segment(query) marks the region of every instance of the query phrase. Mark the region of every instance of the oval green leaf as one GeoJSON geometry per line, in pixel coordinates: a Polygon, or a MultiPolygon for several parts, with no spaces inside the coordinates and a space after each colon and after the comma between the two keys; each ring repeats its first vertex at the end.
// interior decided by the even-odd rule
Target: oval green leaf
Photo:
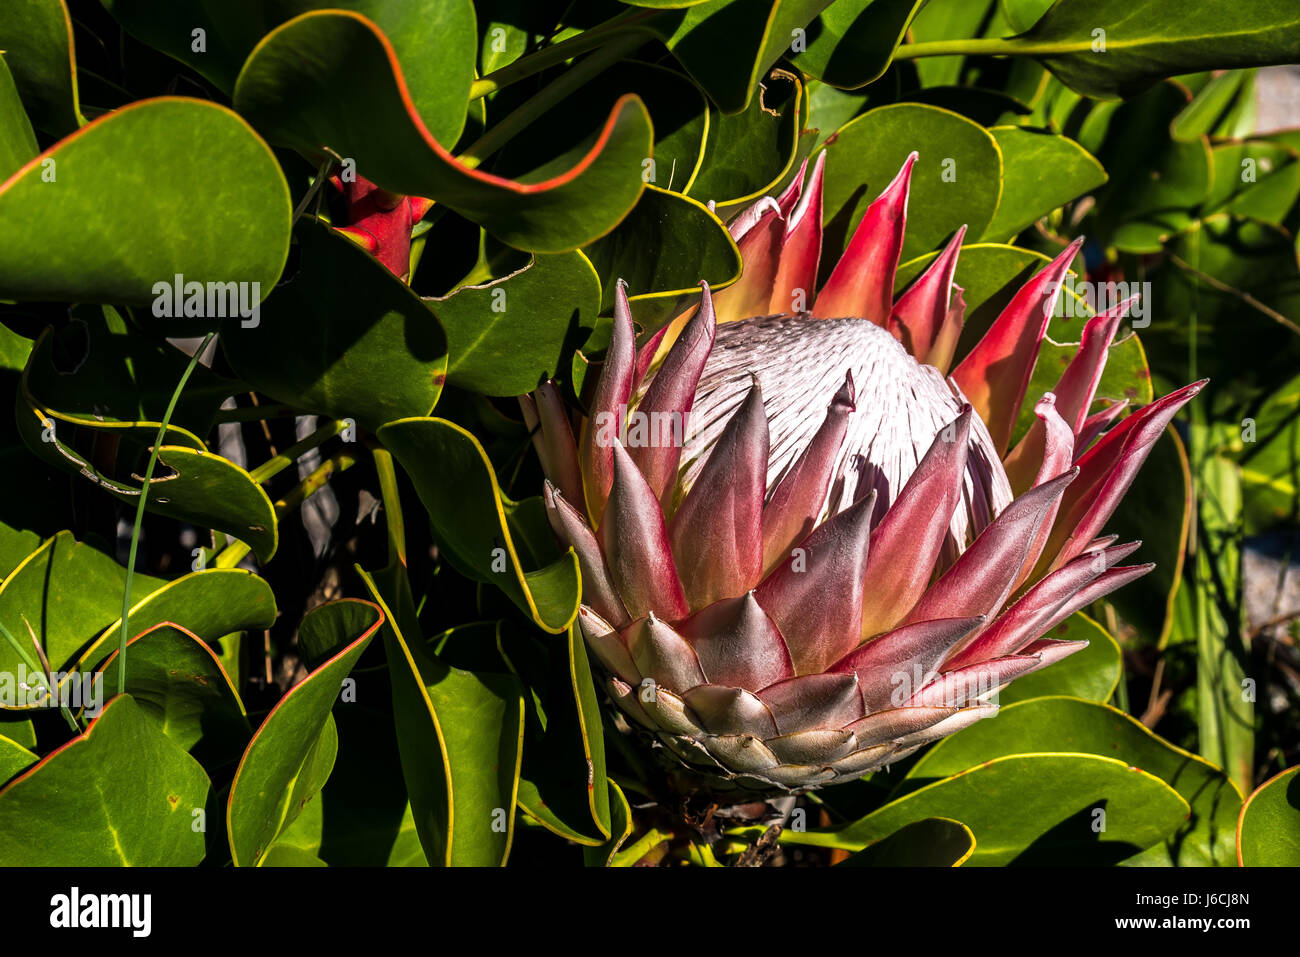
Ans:
{"type": "Polygon", "coordinates": [[[346,598],[315,609],[310,615],[339,619],[349,630],[351,641],[286,694],[264,719],[244,752],[231,784],[226,809],[226,823],[233,863],[237,866],[256,866],[275,841],[291,826],[308,802],[320,792],[332,769],[337,747],[337,738],[330,711],[346,678],[384,620],[383,612],[374,604],[346,598]]]}
{"type": "Polygon", "coordinates": [[[1237,832],[1237,847],[1238,863],[1242,866],[1300,866],[1300,767],[1294,767],[1274,776],[1253,792],[1242,807],[1237,832]]]}
{"type": "Polygon", "coordinates": [[[205,808],[210,790],[209,779],[198,762],[170,739],[129,695],[116,696],[84,732],[0,789],[0,832],[7,836],[0,844],[0,866],[110,867],[115,866],[194,866],[204,858],[204,834],[193,826],[197,812],[205,808]]]}
{"type": "Polygon", "coordinates": [[[291,206],[288,187],[272,152],[241,118],[225,107],[204,101],[167,97],[140,101],[102,116],[34,158],[0,186],[0,296],[16,299],[147,304],[180,274],[187,283],[246,283],[253,296],[269,291],[281,273],[288,251],[291,206]]]}
{"type": "Polygon", "coordinates": [[[1191,817],[1174,835],[1126,863],[1142,865],[1227,866],[1234,855],[1236,822],[1243,798],[1220,768],[1162,739],[1127,714],[1105,704],[1062,696],[1038,698],[1004,706],[993,721],[981,722],[937,743],[907,772],[907,780],[914,784],[944,778],[1005,755],[1046,751],[1086,753],[1118,758],[1155,775],[1175,789],[1191,805],[1191,817]]]}

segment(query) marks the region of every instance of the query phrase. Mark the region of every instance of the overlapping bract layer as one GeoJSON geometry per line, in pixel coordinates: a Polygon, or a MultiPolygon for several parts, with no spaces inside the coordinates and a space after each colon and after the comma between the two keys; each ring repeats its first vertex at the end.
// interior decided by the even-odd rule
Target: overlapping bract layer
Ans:
{"type": "Polygon", "coordinates": [[[1079,244],[1073,244],[1023,286],[969,354],[955,361],[964,305],[953,280],[961,232],[896,303],[891,295],[903,234],[912,159],[866,212],[825,286],[812,297],[821,249],[821,158],[779,198],[759,201],[730,227],[746,259],[741,281],[713,297],[705,285],[700,307],[638,350],[625,290],[618,290],[613,337],[590,406],[577,437],[554,385],[522,400],[548,478],[544,497],[556,534],[579,555],[585,588],[580,625],[618,708],[712,785],[762,792],[850,780],[997,711],[992,692],[1085,646],[1041,637],[1079,608],[1151,570],[1119,564],[1139,546],[1099,536],[1156,438],[1202,382],[1163,397],[1103,432],[1119,414],[1108,408],[1090,416],[1106,354],[1129,303],[1088,321],[1077,357],[1035,406],[1036,422],[1014,448],[1008,448],[1058,289],[1079,244]]]}

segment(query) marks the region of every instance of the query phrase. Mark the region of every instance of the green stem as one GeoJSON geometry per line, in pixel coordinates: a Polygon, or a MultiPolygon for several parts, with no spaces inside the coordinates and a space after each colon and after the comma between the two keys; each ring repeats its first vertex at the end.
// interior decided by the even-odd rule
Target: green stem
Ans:
{"type": "Polygon", "coordinates": [[[898,47],[894,54],[894,59],[907,59],[953,55],[1050,56],[1091,51],[1091,42],[1078,41],[1073,43],[1039,44],[1007,38],[971,38],[909,43],[898,47]]]}
{"type": "MultiPolygon", "coordinates": [[[[285,497],[274,503],[277,520],[281,520],[288,514],[302,505],[304,501],[327,484],[332,476],[349,468],[357,462],[354,452],[340,451],[325,461],[287,493],[285,497]]],[[[212,566],[218,568],[235,568],[251,550],[251,545],[237,540],[232,542],[217,555],[212,566]]]]}
{"type": "Polygon", "coordinates": [[[712,849],[709,845],[693,841],[688,844],[687,850],[690,861],[697,866],[712,867],[719,867],[723,866],[716,858],[712,849]]]}
{"type": "Polygon", "coordinates": [[[581,54],[601,46],[607,40],[633,29],[640,30],[639,23],[657,15],[662,11],[630,9],[606,22],[568,39],[521,58],[474,82],[470,91],[470,100],[479,99],[552,67],[557,66],[581,54]]]}
{"type": "Polygon", "coordinates": [[[141,528],[149,491],[160,448],[165,440],[165,434],[181,393],[203,354],[217,333],[214,331],[207,334],[193,354],[170,398],[151,449],[140,492],[131,537],[122,606],[119,649],[118,695],[125,693],[126,662],[131,594],[141,528]]]}
{"type": "Polygon", "coordinates": [[[399,561],[404,568],[406,564],[406,549],[403,517],[393,457],[389,451],[376,445],[371,449],[380,484],[381,496],[388,530],[389,566],[399,561]]]}
{"type": "Polygon", "coordinates": [[[292,464],[301,456],[314,449],[327,440],[343,431],[349,424],[344,420],[332,420],[281,453],[270,459],[250,472],[250,477],[258,484],[262,484],[292,464]]]}
{"type": "Polygon", "coordinates": [[[672,839],[674,835],[670,832],[651,829],[635,842],[614,855],[611,861],[611,867],[627,867],[635,864],[655,847],[664,842],[672,839]]]}
{"type": "Polygon", "coordinates": [[[644,43],[645,35],[636,34],[622,36],[583,59],[505,117],[457,157],[457,161],[470,168],[476,168],[511,139],[538,119],[549,109],[566,99],[569,95],[644,43]]]}

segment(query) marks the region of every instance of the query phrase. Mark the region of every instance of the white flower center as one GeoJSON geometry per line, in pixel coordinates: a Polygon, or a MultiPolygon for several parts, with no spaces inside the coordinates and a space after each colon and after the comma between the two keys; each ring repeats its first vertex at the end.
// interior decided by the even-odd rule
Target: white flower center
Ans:
{"type": "MultiPolygon", "coordinates": [[[[811,441],[823,421],[828,404],[851,370],[856,389],[856,410],[851,416],[821,518],[836,514],[873,489],[878,493],[875,522],[885,514],[942,428],[957,417],[965,400],[958,388],[933,367],[917,362],[893,336],[876,324],[860,319],[816,319],[806,316],[777,315],[718,325],[714,347],[699,382],[681,462],[681,496],[690,488],[726,424],[748,393],[755,374],[762,388],[771,441],[766,484],[769,494],[811,441]]],[[[963,504],[954,514],[944,556],[951,561],[1012,499],[1012,492],[985,424],[976,415],[972,420],[963,504]]]]}

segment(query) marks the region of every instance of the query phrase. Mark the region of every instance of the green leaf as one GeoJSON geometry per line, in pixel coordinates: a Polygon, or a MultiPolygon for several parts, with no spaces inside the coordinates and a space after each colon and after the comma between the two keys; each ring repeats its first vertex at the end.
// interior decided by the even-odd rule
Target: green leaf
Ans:
{"type": "Polygon", "coordinates": [[[332,866],[374,866],[427,867],[408,800],[396,738],[387,670],[355,669],[356,701],[338,709],[334,716],[340,743],[335,768],[320,795],[310,803],[291,831],[313,828],[313,821],[302,821],[314,804],[320,808],[321,820],[314,824],[318,844],[312,849],[332,866]]]}
{"type": "Polygon", "coordinates": [[[1017,679],[998,693],[1002,703],[1011,703],[1047,695],[1067,695],[1099,702],[1110,700],[1122,676],[1122,652],[1116,640],[1096,622],[1079,611],[1042,637],[1057,640],[1087,640],[1088,646],[1049,667],[1017,679]]]}
{"type": "Polygon", "coordinates": [[[1133,562],[1153,562],[1157,565],[1151,573],[1108,596],[1123,620],[1136,628],[1138,642],[1163,648],[1173,626],[1175,600],[1182,581],[1185,551],[1193,504],[1191,477],[1185,449],[1177,432],[1171,425],[1152,447],[1149,456],[1107,525],[1107,532],[1120,535],[1120,541],[1140,540],[1144,545],[1133,557],[1133,562]]]}
{"type": "Polygon", "coordinates": [[[288,188],[275,158],[264,142],[232,111],[212,103],[178,98],[142,100],[100,117],[36,157],[0,188],[0,296],[17,299],[147,304],[156,300],[158,284],[169,285],[178,273],[188,282],[257,283],[252,292],[270,292],[287,258],[291,208],[288,188]],[[204,201],[218,195],[221,202],[204,201]]]}
{"type": "Polygon", "coordinates": [[[894,52],[903,40],[909,26],[925,0],[841,0],[822,12],[809,26],[806,50],[792,56],[792,62],[806,74],[840,89],[857,89],[877,80],[889,66],[894,52]]]}
{"type": "Polygon", "coordinates": [[[403,568],[386,570],[389,598],[408,610],[394,614],[373,578],[358,568],[372,595],[387,614],[387,626],[383,631],[392,681],[399,750],[416,826],[428,862],[436,866],[504,866],[512,843],[524,723],[522,691],[514,676],[487,672],[477,673],[451,667],[426,649],[417,632],[410,641],[403,635],[402,624],[417,625],[403,568]]]}
{"type": "Polygon", "coordinates": [[[1242,634],[1245,628],[1241,559],[1242,487],[1238,465],[1213,450],[1219,447],[1224,434],[1236,432],[1236,424],[1212,420],[1203,405],[1194,402],[1190,408],[1189,443],[1197,501],[1197,536],[1190,587],[1180,590],[1177,617],[1170,642],[1195,646],[1197,748],[1202,755],[1224,768],[1243,793],[1251,789],[1255,764],[1255,698],[1248,640],[1242,634]]]}
{"type": "Polygon", "coordinates": [[[719,119],[697,87],[680,72],[659,65],[629,60],[617,62],[542,114],[512,138],[492,164],[494,174],[511,178],[541,169],[560,158],[577,143],[588,142],[599,134],[601,125],[622,95],[636,94],[648,111],[654,131],[653,152],[642,159],[642,177],[650,184],[683,193],[689,192],[699,170],[706,146],[706,138],[713,139],[719,119]]]}
{"type": "Polygon", "coordinates": [[[6,738],[12,742],[29,749],[34,749],[37,745],[35,731],[32,721],[12,712],[0,712],[0,737],[6,738]]]}
{"type": "Polygon", "coordinates": [[[808,117],[803,84],[786,70],[775,70],[765,79],[761,96],[755,97],[743,111],[730,115],[714,110],[710,112],[707,142],[698,173],[685,191],[703,201],[714,201],[723,217],[774,189],[796,166],[800,144],[800,134],[808,117]]]}
{"type": "MultiPolygon", "coordinates": [[[[219,766],[240,757],[252,732],[240,697],[214,652],[196,634],[171,624],[158,624],[135,636],[127,645],[125,688],[139,706],[177,745],[208,766],[219,766]]],[[[99,670],[105,688],[117,689],[121,659],[116,649],[99,670]]]]}
{"type": "Polygon", "coordinates": [[[530,636],[509,632],[502,633],[497,643],[510,670],[520,677],[529,693],[524,697],[529,706],[526,739],[518,800],[525,813],[553,833],[588,848],[603,847],[613,842],[622,829],[617,798],[606,785],[606,763],[601,712],[584,642],[576,625],[570,627],[565,641],[543,643],[530,636]]]}
{"type": "Polygon", "coordinates": [[[1002,153],[1005,184],[996,214],[982,236],[989,241],[1006,241],[1052,211],[1104,184],[1108,178],[1100,163],[1078,144],[1066,137],[1009,126],[1001,126],[990,129],[1002,153]]]}
{"type": "Polygon", "coordinates": [[[994,720],[978,723],[936,744],[908,771],[907,780],[919,784],[952,775],[1005,755],[1038,752],[1079,752],[1117,758],[1161,778],[1189,803],[1192,815],[1174,835],[1127,863],[1145,865],[1228,866],[1234,852],[1235,824],[1243,798],[1220,768],[1158,737],[1133,718],[1108,705],[1069,697],[1044,697],[1003,706],[994,720]]]}
{"type": "Polygon", "coordinates": [[[1173,834],[1190,813],[1187,802],[1157,777],[1116,759],[1094,755],[1037,753],[1001,757],[907,793],[838,831],[783,832],[782,842],[860,849],[916,821],[937,817],[961,820],[975,835],[976,845],[971,865],[1101,865],[1117,863],[1173,834]],[[1098,812],[1104,812],[1104,830],[1094,829],[1103,820],[1098,812]]]}
{"type": "Polygon", "coordinates": [[[928,818],[908,824],[891,834],[852,855],[837,866],[848,867],[956,867],[968,860],[974,852],[976,841],[970,829],[958,821],[941,818],[928,818]]]}
{"type": "Polygon", "coordinates": [[[742,263],[736,244],[718,217],[697,200],[648,185],[637,205],[617,228],[585,250],[598,274],[605,277],[602,308],[609,311],[613,305],[617,278],[628,282],[634,318],[648,330],[656,330],[681,311],[680,297],[698,295],[700,280],[707,280],[712,288],[724,287],[738,278],[742,263]]]}
{"type": "Polygon", "coordinates": [[[1168,136],[1169,125],[1187,103],[1186,91],[1171,83],[1165,83],[1117,107],[1110,121],[1109,132],[1098,157],[1110,176],[1110,185],[1099,197],[1098,217],[1100,229],[1120,250],[1141,253],[1158,252],[1165,238],[1190,224],[1195,208],[1208,197],[1213,176],[1208,145],[1204,137],[1182,143],[1168,136]],[[1135,141],[1147,144],[1142,150],[1132,148],[1135,141]]]}
{"type": "MultiPolygon", "coordinates": [[[[959,40],[981,35],[981,28],[990,18],[997,0],[929,0],[913,21],[911,32],[914,42],[931,42],[943,40],[959,40]]],[[[921,58],[916,61],[916,70],[924,87],[958,84],[965,56],[953,55],[921,58]]]]}
{"type": "Polygon", "coordinates": [[[1247,532],[1261,532],[1282,524],[1294,524],[1300,504],[1300,375],[1263,400],[1249,418],[1250,442],[1243,442],[1239,457],[1244,494],[1243,500],[1247,532]]]}
{"type": "Polygon", "coordinates": [[[28,113],[36,127],[56,136],[65,136],[77,130],[84,121],[79,111],[76,69],[73,52],[73,24],[63,0],[10,0],[6,3],[4,19],[0,23],[0,44],[28,113]]]}
{"type": "Polygon", "coordinates": [[[1213,185],[1203,207],[1206,214],[1221,211],[1281,224],[1292,210],[1300,196],[1300,159],[1295,150],[1280,143],[1255,140],[1241,143],[1217,144],[1212,149],[1213,185]]]}
{"type": "Polygon", "coordinates": [[[210,783],[200,764],[163,733],[128,694],[113,698],[84,733],[54,752],[0,790],[0,832],[6,836],[0,847],[0,866],[106,867],[111,866],[194,866],[204,857],[204,834],[195,825],[195,812],[206,807],[210,783]]]}
{"type": "Polygon", "coordinates": [[[1300,267],[1297,263],[1295,237],[1283,228],[1256,220],[1215,213],[1166,244],[1166,266],[1148,276],[1153,283],[1160,282],[1161,300],[1148,328],[1141,332],[1154,372],[1171,382],[1186,382],[1188,357],[1193,355],[1198,375],[1208,376],[1214,401],[1253,404],[1296,375],[1297,326],[1300,322],[1300,267]]]}
{"type": "Polygon", "coordinates": [[[564,372],[573,349],[581,345],[595,328],[601,307],[601,283],[589,259],[579,250],[567,254],[535,256],[528,265],[502,278],[481,285],[461,287],[447,297],[424,299],[446,332],[448,358],[447,379],[452,385],[488,395],[513,396],[533,390],[541,380],[564,372]]]}
{"type": "MultiPolygon", "coordinates": [[[[24,617],[36,635],[53,671],[64,671],[76,654],[119,617],[126,577],[124,568],[89,544],[76,542],[71,532],[61,531],[26,558],[0,586],[0,620],[16,638],[24,642],[30,640],[24,617]]],[[[163,585],[161,580],[137,573],[132,580],[132,597],[137,602],[163,585]]],[[[21,661],[8,643],[0,644],[0,672],[13,673],[21,661]]]]}
{"type": "Polygon", "coordinates": [[[6,179],[38,153],[39,149],[35,136],[20,99],[11,74],[3,55],[0,55],[0,181],[6,179]]]}
{"type": "Polygon", "coordinates": [[[224,0],[219,5],[199,0],[172,0],[161,6],[151,0],[103,0],[106,7],[135,37],[189,65],[229,95],[233,90],[238,72],[259,41],[272,29],[301,14],[325,8],[339,8],[369,19],[386,38],[402,67],[410,97],[422,121],[438,141],[452,146],[462,131],[474,73],[477,25],[472,0],[407,0],[396,4],[382,0],[224,0]],[[205,50],[195,51],[193,30],[204,29],[205,50]],[[427,55],[431,46],[439,51],[437,56],[427,55]]]}
{"type": "Polygon", "coordinates": [[[226,822],[233,862],[237,866],[256,866],[277,838],[284,833],[311,799],[317,795],[331,772],[337,749],[337,736],[330,711],[344,682],[385,618],[377,606],[351,598],[320,606],[308,615],[338,621],[349,630],[350,642],[286,694],[269,713],[250,741],[233,779],[226,808],[226,822]]]}
{"type": "Polygon", "coordinates": [[[543,629],[556,634],[564,631],[578,614],[580,580],[576,555],[571,548],[560,556],[532,554],[532,543],[547,540],[546,521],[538,498],[514,503],[501,492],[493,465],[474,434],[449,421],[435,418],[406,418],[386,424],[377,435],[411,477],[445,556],[459,570],[473,579],[496,585],[543,629]],[[548,563],[526,571],[524,561],[548,563]]]}
{"type": "Polygon", "coordinates": [[[262,308],[261,323],[253,328],[230,329],[221,339],[226,355],[239,376],[278,401],[312,412],[353,420],[372,431],[391,419],[429,413],[438,401],[447,372],[447,340],[439,323],[414,292],[359,246],[323,224],[305,222],[298,228],[301,268],[297,275],[274,291],[262,308]]]}
{"type": "Polygon", "coordinates": [[[1011,28],[1018,32],[1025,32],[1033,26],[1053,4],[1055,0],[998,0],[1001,7],[1011,28]]]}
{"type": "Polygon", "coordinates": [[[461,164],[425,130],[402,96],[402,72],[374,26],[364,19],[334,10],[305,15],[276,29],[265,38],[243,68],[233,94],[237,109],[274,141],[318,156],[323,146],[356,161],[358,172],[388,190],[435,199],[483,226],[505,243],[536,252],[566,252],[607,233],[632,208],[642,189],[641,162],[652,154],[652,130],[646,109],[636,96],[620,97],[594,145],[566,169],[543,181],[504,180],[461,164]]]}
{"type": "MultiPolygon", "coordinates": [[[[31,347],[20,384],[29,404],[46,409],[55,417],[85,429],[118,430],[119,434],[139,430],[137,446],[152,445],[174,390],[190,359],[182,351],[141,334],[112,307],[74,306],[71,322],[43,331],[31,347]]],[[[194,371],[173,412],[166,439],[202,450],[201,436],[208,433],[215,413],[225,398],[240,392],[240,383],[220,377],[201,364],[194,371]]],[[[161,328],[163,336],[172,332],[161,328]]]]}
{"type": "Polygon", "coordinates": [[[6,782],[38,761],[39,757],[20,744],[6,737],[0,737],[0,784],[6,782]]]}
{"type": "Polygon", "coordinates": [[[611,824],[611,838],[599,847],[584,847],[583,852],[586,865],[604,867],[612,866],[615,856],[630,836],[633,828],[632,812],[624,793],[617,783],[610,779],[608,783],[610,794],[611,824]]]}
{"type": "Polygon", "coordinates": [[[827,148],[823,218],[827,227],[823,268],[832,268],[836,259],[832,251],[843,249],[865,210],[896,176],[907,157],[914,150],[921,153],[912,174],[906,235],[901,259],[906,260],[936,249],[965,223],[971,235],[981,235],[993,219],[998,206],[1002,182],[1002,160],[996,140],[983,127],[955,113],[935,107],[906,103],[879,107],[847,123],[827,148]]]}
{"type": "Polygon", "coordinates": [[[1242,71],[1227,71],[1209,78],[1201,89],[1197,90],[1191,102],[1180,112],[1171,125],[1170,132],[1174,138],[1184,142],[1189,142],[1201,136],[1213,133],[1215,127],[1238,94],[1248,74],[1242,71]]]}
{"type": "Polygon", "coordinates": [[[659,36],[695,81],[724,113],[737,113],[747,108],[760,80],[782,55],[790,51],[798,29],[806,28],[833,0],[707,0],[684,11],[667,12],[647,22],[645,27],[659,36]]]}
{"type": "Polygon", "coordinates": [[[1222,69],[1290,63],[1300,59],[1300,10],[1288,0],[1264,0],[1244,5],[1236,0],[1205,0],[1190,6],[1176,0],[1098,0],[1090,3],[1058,2],[1027,32],[1006,43],[1002,52],[1034,56],[1076,92],[1099,99],[1118,99],[1140,93],[1161,78],[1208,69],[1222,69]],[[1098,30],[1104,31],[1104,52],[1100,48],[1098,30]]]}
{"type": "Polygon", "coordinates": [[[1237,847],[1238,861],[1241,866],[1300,866],[1300,767],[1293,767],[1269,779],[1251,794],[1242,808],[1237,833],[1237,847]]]}
{"type": "MultiPolygon", "coordinates": [[[[270,560],[278,547],[278,520],[270,499],[245,469],[220,456],[184,445],[163,445],[158,454],[159,471],[153,478],[146,510],[206,528],[217,529],[249,544],[263,563],[270,560]]],[[[149,423],[131,423],[127,430],[99,429],[96,424],[28,404],[19,410],[20,430],[28,447],[49,464],[80,473],[122,501],[134,504],[139,493],[139,485],[127,484],[99,471],[60,436],[61,423],[73,423],[92,432],[126,432],[131,439],[145,438],[150,434],[149,423]]],[[[132,471],[131,479],[138,482],[140,477],[132,471]]],[[[30,402],[30,393],[24,392],[24,398],[30,402]]]]}

